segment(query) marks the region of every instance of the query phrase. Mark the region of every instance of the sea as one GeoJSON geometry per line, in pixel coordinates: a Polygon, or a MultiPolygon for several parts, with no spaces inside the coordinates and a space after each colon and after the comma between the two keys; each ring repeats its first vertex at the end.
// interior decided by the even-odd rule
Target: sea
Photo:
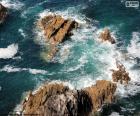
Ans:
{"type": "Polygon", "coordinates": [[[64,83],[72,89],[81,89],[92,85],[96,83],[96,80],[112,80],[111,75],[111,69],[116,69],[116,61],[121,62],[129,73],[131,80],[128,85],[117,84],[117,89],[115,93],[117,100],[113,105],[105,110],[103,116],[140,116],[140,7],[126,7],[126,0],[0,0],[1,4],[8,8],[8,16],[5,21],[0,27],[0,116],[7,115],[15,109],[18,109],[21,102],[25,97],[28,91],[34,90],[44,83],[47,82],[53,82],[64,83]],[[56,55],[51,61],[46,58],[46,52],[45,48],[46,44],[44,40],[43,32],[40,31],[37,26],[37,21],[41,18],[50,14],[55,14],[60,15],[65,18],[69,18],[76,21],[81,25],[78,29],[73,31],[73,35],[58,46],[59,50],[56,55]],[[108,28],[117,43],[112,45],[108,42],[101,42],[99,39],[99,35],[105,28],[108,28]]]}

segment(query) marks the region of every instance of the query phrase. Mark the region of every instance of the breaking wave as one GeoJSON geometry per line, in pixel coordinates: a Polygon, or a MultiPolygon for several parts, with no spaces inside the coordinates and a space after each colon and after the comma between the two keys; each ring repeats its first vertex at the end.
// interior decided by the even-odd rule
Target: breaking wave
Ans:
{"type": "Polygon", "coordinates": [[[140,33],[138,32],[133,32],[132,35],[131,43],[130,44],[127,48],[128,52],[128,54],[135,58],[137,57],[140,58],[140,33]]]}
{"type": "Polygon", "coordinates": [[[18,50],[18,44],[12,44],[8,46],[6,47],[8,48],[0,48],[0,59],[8,59],[12,58],[17,54],[18,50]]]}
{"type": "Polygon", "coordinates": [[[24,5],[24,4],[17,0],[0,0],[0,3],[6,7],[12,9],[18,10],[22,8],[24,5]]]}
{"type": "Polygon", "coordinates": [[[0,68],[0,72],[9,72],[7,73],[15,72],[19,72],[26,71],[32,74],[47,74],[47,71],[45,70],[36,69],[26,68],[18,68],[13,66],[7,65],[5,66],[1,69],[0,68]]]}

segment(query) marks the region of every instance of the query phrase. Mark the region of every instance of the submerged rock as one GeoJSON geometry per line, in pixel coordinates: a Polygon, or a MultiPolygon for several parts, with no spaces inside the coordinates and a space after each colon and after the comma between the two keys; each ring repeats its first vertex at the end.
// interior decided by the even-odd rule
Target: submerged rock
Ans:
{"type": "Polygon", "coordinates": [[[8,11],[6,7],[4,7],[0,2],[0,24],[4,22],[6,17],[7,17],[8,11]]]}
{"type": "Polygon", "coordinates": [[[116,43],[114,38],[112,37],[110,32],[108,28],[105,28],[102,33],[101,33],[99,38],[103,41],[108,41],[113,44],[115,44],[116,43]]]}
{"type": "Polygon", "coordinates": [[[125,65],[119,64],[118,62],[116,63],[118,70],[112,70],[114,69],[110,70],[113,72],[112,75],[112,80],[115,82],[120,82],[121,84],[125,83],[128,84],[128,83],[131,79],[129,76],[129,74],[126,70],[124,66],[125,65]]]}
{"type": "Polygon", "coordinates": [[[44,32],[44,33],[46,40],[50,45],[50,49],[48,55],[49,58],[52,59],[57,51],[57,45],[58,45],[66,39],[66,37],[71,35],[72,33],[71,34],[72,29],[76,28],[78,27],[78,23],[76,21],[69,19],[65,19],[62,17],[58,15],[48,15],[50,16],[46,16],[40,20],[39,19],[38,25],[44,32]]]}
{"type": "Polygon", "coordinates": [[[25,99],[22,104],[22,111],[21,111],[23,115],[27,115],[26,114],[30,115],[32,114],[42,116],[87,116],[91,115],[96,112],[97,112],[97,110],[101,108],[103,104],[113,102],[114,98],[114,93],[116,89],[116,84],[114,84],[108,81],[103,80],[101,81],[97,81],[96,85],[89,87],[86,88],[82,90],[71,90],[67,87],[62,84],[53,83],[55,84],[47,84],[41,87],[36,93],[30,92],[29,96],[28,94],[28,99],[25,99]]]}

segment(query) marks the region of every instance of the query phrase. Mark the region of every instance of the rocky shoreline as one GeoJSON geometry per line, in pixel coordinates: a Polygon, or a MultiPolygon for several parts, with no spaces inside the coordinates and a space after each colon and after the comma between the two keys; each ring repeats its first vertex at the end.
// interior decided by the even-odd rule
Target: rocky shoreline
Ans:
{"type": "Polygon", "coordinates": [[[22,111],[21,111],[23,115],[30,114],[31,116],[31,114],[43,116],[89,116],[97,113],[100,108],[105,104],[109,104],[113,102],[115,99],[114,95],[116,88],[117,87],[115,83],[110,83],[112,82],[104,80],[100,80],[96,82],[96,84],[90,87],[85,88],[81,90],[70,90],[68,86],[64,86],[62,83],[58,84],[59,83],[48,84],[50,83],[45,84],[35,93],[31,92],[28,94],[28,98],[23,101],[22,106],[22,111]]]}
{"type": "Polygon", "coordinates": [[[103,107],[107,107],[113,103],[117,100],[115,94],[117,87],[117,82],[119,82],[122,84],[127,84],[131,80],[129,76],[128,72],[126,72],[125,68],[122,64],[116,63],[118,70],[112,70],[112,79],[114,82],[104,80],[100,80],[96,81],[96,84],[89,87],[84,88],[80,90],[72,89],[62,83],[48,83],[44,84],[38,88],[36,92],[32,92],[30,91],[26,98],[22,101],[21,106],[22,106],[20,112],[23,115],[30,115],[49,116],[92,116],[100,114],[102,112],[100,112],[103,107]]]}
{"type": "MultiPolygon", "coordinates": [[[[89,87],[84,88],[81,90],[71,89],[67,86],[66,86],[62,83],[47,83],[41,86],[37,90],[37,92],[32,92],[30,91],[27,97],[22,101],[21,106],[21,115],[29,115],[50,116],[90,116],[97,115],[103,107],[108,105],[114,103],[116,99],[115,93],[117,88],[117,82],[119,82],[122,84],[127,84],[131,80],[128,73],[125,68],[121,63],[116,62],[116,64],[117,70],[115,70],[111,69],[112,73],[112,81],[114,82],[103,80],[98,80],[95,85],[93,85],[89,87]]],[[[55,55],[58,50],[57,47],[59,44],[66,40],[66,38],[71,36],[72,34],[72,30],[78,28],[78,23],[75,21],[71,19],[64,19],[62,16],[58,15],[48,15],[38,21],[37,25],[44,33],[45,41],[50,44],[49,48],[48,57],[50,59],[52,59],[55,55]]],[[[115,40],[112,36],[109,30],[110,29],[105,28],[100,34],[100,38],[104,43],[104,41],[108,41],[113,44],[115,44],[115,40]]]]}
{"type": "Polygon", "coordinates": [[[2,24],[5,20],[8,14],[8,9],[5,7],[0,3],[0,24],[2,24]]]}

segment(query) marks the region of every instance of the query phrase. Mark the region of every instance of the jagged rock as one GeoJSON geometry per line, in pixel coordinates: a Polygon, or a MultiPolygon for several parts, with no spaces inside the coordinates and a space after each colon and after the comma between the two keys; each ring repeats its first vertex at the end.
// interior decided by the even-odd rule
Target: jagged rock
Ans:
{"type": "MultiPolygon", "coordinates": [[[[49,97],[50,98],[51,96],[60,95],[67,92],[68,90],[69,92],[69,88],[65,86],[62,85],[64,84],[49,84],[45,85],[42,87],[34,94],[31,92],[30,93],[28,96],[28,99],[25,99],[23,103],[23,114],[43,114],[40,116],[45,116],[45,114],[49,112],[45,111],[46,110],[48,110],[44,107],[46,107],[46,105],[45,105],[49,97]]],[[[49,107],[50,107],[52,106],[47,106],[49,107]]]]}
{"type": "Polygon", "coordinates": [[[0,2],[0,24],[4,22],[5,18],[7,17],[8,11],[6,7],[4,7],[0,2]]]}
{"type": "Polygon", "coordinates": [[[114,94],[116,90],[117,87],[116,84],[112,83],[109,81],[104,80],[100,80],[96,82],[96,85],[89,87],[84,89],[85,93],[86,91],[87,93],[90,97],[93,105],[93,109],[92,113],[96,112],[101,108],[103,104],[109,104],[113,102],[114,100],[114,94]]]}
{"type": "Polygon", "coordinates": [[[131,79],[129,76],[129,75],[128,71],[127,73],[125,68],[124,65],[121,64],[117,62],[116,63],[118,70],[112,70],[114,69],[110,70],[113,72],[112,75],[112,80],[115,82],[121,81],[119,82],[122,84],[125,82],[127,85],[128,83],[131,79]]]}
{"type": "Polygon", "coordinates": [[[70,36],[71,34],[72,29],[76,28],[78,27],[78,23],[76,21],[69,19],[65,19],[62,17],[58,15],[48,15],[50,16],[46,16],[40,20],[39,19],[38,25],[44,32],[44,33],[46,40],[50,45],[50,50],[48,54],[48,56],[51,60],[57,51],[57,48],[56,48],[58,44],[59,44],[65,40],[67,36],[70,36]]]}
{"type": "Polygon", "coordinates": [[[57,83],[51,84],[47,84],[43,86],[35,93],[30,92],[28,96],[28,99],[25,99],[22,104],[22,111],[21,111],[23,115],[27,114],[29,115],[34,114],[42,116],[86,116],[91,115],[92,112],[96,112],[99,108],[101,108],[104,103],[110,103],[113,101],[114,97],[115,96],[113,96],[116,89],[116,85],[108,81],[103,81],[105,80],[101,81],[97,81],[96,85],[86,88],[82,90],[71,90],[66,86],[65,86],[62,84],[55,84],[57,83]]]}
{"type": "Polygon", "coordinates": [[[101,33],[99,38],[103,41],[108,41],[113,44],[115,44],[116,43],[114,38],[112,37],[110,32],[109,29],[105,28],[102,33],[101,33]]]}

